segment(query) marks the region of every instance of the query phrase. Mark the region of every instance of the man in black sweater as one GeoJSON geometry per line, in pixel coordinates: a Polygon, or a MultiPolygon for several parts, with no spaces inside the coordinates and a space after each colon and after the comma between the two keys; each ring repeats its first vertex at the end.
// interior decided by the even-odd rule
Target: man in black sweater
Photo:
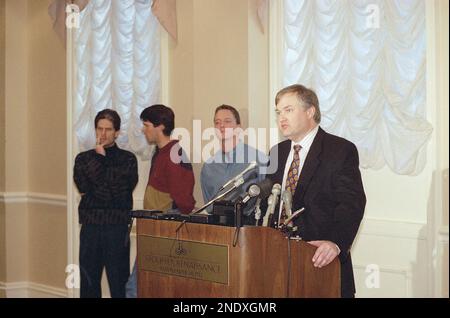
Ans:
{"type": "Polygon", "coordinates": [[[98,298],[102,297],[101,288],[101,280],[103,269],[105,267],[112,298],[125,296],[125,285],[129,275],[129,262],[130,248],[128,236],[129,213],[133,205],[132,193],[138,181],[137,160],[133,153],[118,148],[115,141],[119,134],[121,119],[115,110],[104,109],[95,116],[96,145],[94,149],[78,154],[75,160],[74,173],[74,181],[81,195],[81,200],[79,206],[79,223],[81,224],[79,260],[80,266],[80,298],[98,298]]]}

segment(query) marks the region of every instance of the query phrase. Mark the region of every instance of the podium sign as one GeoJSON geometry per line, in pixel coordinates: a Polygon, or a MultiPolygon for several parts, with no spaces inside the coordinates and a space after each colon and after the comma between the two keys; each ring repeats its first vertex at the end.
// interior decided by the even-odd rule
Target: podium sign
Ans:
{"type": "Polygon", "coordinates": [[[224,284],[228,284],[228,273],[229,255],[228,246],[222,245],[160,237],[145,235],[141,235],[137,237],[140,250],[139,257],[140,270],[156,272],[162,274],[173,275],[224,284]]]}

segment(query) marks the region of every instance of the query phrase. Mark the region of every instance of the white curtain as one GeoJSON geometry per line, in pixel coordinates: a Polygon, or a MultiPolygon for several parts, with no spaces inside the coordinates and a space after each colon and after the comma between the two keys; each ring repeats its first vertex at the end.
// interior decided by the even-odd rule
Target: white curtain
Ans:
{"type": "Polygon", "coordinates": [[[423,170],[426,160],[426,146],[432,132],[432,127],[426,119],[426,55],[425,0],[370,0],[366,1],[348,0],[284,0],[284,36],[285,48],[283,77],[285,86],[299,82],[315,90],[318,95],[322,114],[321,126],[330,132],[348,139],[357,145],[360,157],[361,167],[379,169],[386,164],[397,174],[416,175],[423,170]]]}
{"type": "Polygon", "coordinates": [[[92,148],[95,144],[94,118],[97,112],[105,108],[111,108],[118,112],[122,120],[121,133],[117,140],[118,146],[132,151],[144,159],[148,158],[151,151],[140,130],[142,126],[139,116],[144,108],[158,102],[160,98],[160,46],[159,25],[151,11],[151,0],[91,0],[84,10],[80,13],[80,28],[76,29],[74,37],[76,72],[76,80],[74,110],[75,129],[81,151],[92,148]]]}

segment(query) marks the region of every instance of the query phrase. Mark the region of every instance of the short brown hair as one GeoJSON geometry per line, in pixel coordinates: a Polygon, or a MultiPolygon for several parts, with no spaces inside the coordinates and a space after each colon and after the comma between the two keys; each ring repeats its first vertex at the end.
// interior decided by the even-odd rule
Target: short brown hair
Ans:
{"type": "Polygon", "coordinates": [[[146,108],[141,112],[140,119],[144,122],[146,121],[152,123],[156,127],[161,126],[159,125],[164,125],[163,135],[170,136],[173,130],[175,125],[175,117],[174,113],[171,108],[161,104],[156,104],[146,108]]]}
{"type": "Polygon", "coordinates": [[[218,111],[223,110],[228,110],[232,112],[234,117],[235,117],[236,121],[236,122],[239,126],[241,124],[239,112],[232,106],[223,104],[224,105],[221,105],[216,108],[214,118],[218,111]]]}
{"type": "Polygon", "coordinates": [[[287,94],[295,93],[299,101],[302,102],[305,109],[309,109],[310,107],[314,107],[315,109],[314,119],[316,123],[320,123],[321,119],[321,115],[318,98],[316,94],[313,90],[309,89],[302,85],[298,84],[294,84],[284,88],[280,90],[277,94],[275,98],[275,105],[277,105],[282,97],[287,94]]]}
{"type": "Polygon", "coordinates": [[[95,128],[97,128],[97,126],[98,122],[102,119],[106,119],[110,121],[113,125],[115,131],[120,131],[121,121],[120,117],[116,111],[111,109],[103,109],[102,111],[98,112],[94,120],[95,128]]]}

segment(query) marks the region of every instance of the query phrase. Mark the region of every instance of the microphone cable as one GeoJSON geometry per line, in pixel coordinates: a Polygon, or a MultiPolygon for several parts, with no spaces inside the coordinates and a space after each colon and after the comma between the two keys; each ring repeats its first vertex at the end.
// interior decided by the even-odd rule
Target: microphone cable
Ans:
{"type": "Polygon", "coordinates": [[[291,267],[291,240],[289,235],[287,238],[288,241],[287,248],[288,255],[287,260],[288,264],[287,265],[287,275],[286,292],[286,297],[289,298],[290,294],[290,285],[291,267]]]}

